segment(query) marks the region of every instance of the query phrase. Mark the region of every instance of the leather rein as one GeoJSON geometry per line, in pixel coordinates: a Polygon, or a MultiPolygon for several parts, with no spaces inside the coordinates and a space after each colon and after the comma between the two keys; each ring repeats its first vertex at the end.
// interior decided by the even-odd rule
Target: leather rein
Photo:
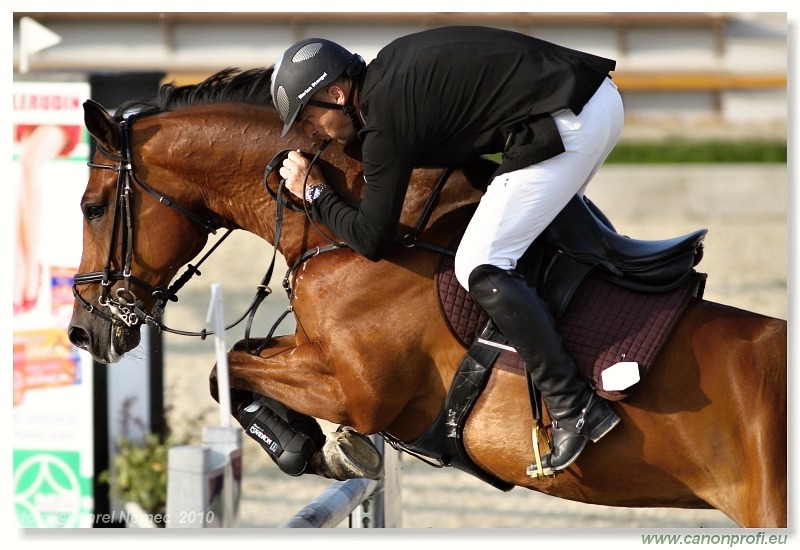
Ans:
{"type": "MultiPolygon", "coordinates": [[[[132,204],[132,183],[160,203],[175,210],[214,235],[221,226],[197,215],[167,198],[143,182],[135,173],[130,149],[132,128],[136,118],[135,114],[122,119],[118,125],[121,141],[120,154],[114,154],[97,144],[97,150],[105,157],[116,164],[88,162],[89,168],[111,170],[117,173],[116,194],[111,236],[106,264],[102,271],[78,273],[73,278],[73,295],[81,307],[113,324],[132,327],[142,322],[154,329],[179,335],[204,338],[215,333],[209,330],[193,331],[178,330],[167,326],[161,321],[167,301],[177,302],[177,292],[195,275],[202,275],[198,268],[234,230],[229,228],[196,265],[188,264],[185,272],[168,287],[155,287],[132,274],[134,220],[132,204]],[[98,305],[107,310],[97,308],[81,295],[78,286],[87,284],[102,284],[102,293],[97,299],[98,305]],[[157,300],[151,312],[146,312],[143,300],[139,299],[133,291],[134,286],[143,289],[157,300]],[[120,234],[122,269],[114,269],[115,243],[120,234]],[[110,289],[116,281],[123,281],[123,285],[112,294],[110,289]]],[[[272,259],[250,305],[238,319],[226,326],[224,330],[232,328],[249,316],[245,332],[245,340],[249,342],[249,334],[255,314],[262,301],[273,292],[268,285],[273,275],[278,247],[282,231],[284,208],[305,213],[312,225],[330,244],[305,251],[288,269],[282,283],[291,303],[290,275],[302,263],[322,253],[348,247],[344,242],[334,242],[320,231],[304,203],[302,209],[286,199],[284,192],[285,179],[280,179],[278,190],[273,192],[268,183],[269,176],[292,149],[283,149],[266,166],[263,178],[265,189],[276,202],[276,224],[272,259]]],[[[418,241],[417,234],[422,230],[438,200],[440,191],[453,170],[447,167],[442,174],[411,233],[406,234],[398,243],[404,246],[425,248],[452,256],[453,251],[418,241]]],[[[292,309],[290,304],[275,322],[260,346],[253,353],[259,354],[271,339],[276,329],[292,309]]],[[[324,140],[311,160],[312,166],[330,142],[324,140]]]]}

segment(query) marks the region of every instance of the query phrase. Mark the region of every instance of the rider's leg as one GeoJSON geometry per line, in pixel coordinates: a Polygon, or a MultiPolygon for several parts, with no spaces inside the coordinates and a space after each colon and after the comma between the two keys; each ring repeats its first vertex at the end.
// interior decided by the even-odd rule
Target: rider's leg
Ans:
{"type": "Polygon", "coordinates": [[[578,116],[566,110],[552,114],[567,152],[537,164],[495,178],[482,199],[466,231],[455,260],[456,277],[486,312],[521,355],[529,375],[541,392],[555,423],[553,433],[554,450],[545,459],[545,464],[552,469],[562,469],[576,459],[588,439],[597,440],[620,421],[606,402],[597,397],[578,376],[577,368],[571,358],[564,352],[552,318],[537,293],[513,273],[517,260],[575,194],[582,194],[591,178],[616,143],[622,128],[622,106],[615,88],[608,80],[578,116]]]}
{"type": "Polygon", "coordinates": [[[576,194],[582,195],[594,175],[614,147],[622,130],[623,112],[620,96],[609,79],[584,107],[579,116],[566,109],[552,114],[566,150],[557,156],[513,172],[500,175],[491,182],[467,228],[455,260],[455,274],[460,284],[468,290],[470,272],[479,265],[488,264],[513,270],[518,260],[537,237],[576,194]]]}
{"type": "Polygon", "coordinates": [[[545,304],[520,275],[490,265],[481,265],[474,269],[469,277],[470,292],[474,299],[487,313],[523,359],[528,375],[541,393],[552,419],[552,450],[543,460],[545,467],[555,470],[563,469],[571,464],[584,448],[588,440],[597,441],[615,426],[620,420],[606,401],[594,395],[586,382],[580,379],[576,365],[563,349],[561,339],[555,328],[555,324],[545,304]]]}

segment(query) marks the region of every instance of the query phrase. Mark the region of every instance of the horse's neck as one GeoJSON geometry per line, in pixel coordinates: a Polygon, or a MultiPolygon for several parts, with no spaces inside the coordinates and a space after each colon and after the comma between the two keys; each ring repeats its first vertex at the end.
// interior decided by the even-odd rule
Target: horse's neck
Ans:
{"type": "MultiPolygon", "coordinates": [[[[316,150],[317,145],[293,131],[285,141],[280,139],[280,123],[273,109],[261,106],[237,104],[222,104],[185,109],[161,115],[155,133],[145,125],[143,134],[152,133],[146,140],[142,155],[150,156],[155,166],[172,172],[163,176],[162,181],[174,181],[176,197],[190,195],[189,202],[199,205],[217,218],[223,226],[246,230],[273,244],[276,231],[276,204],[265,188],[264,169],[278,152],[287,149],[316,150]]],[[[340,146],[334,144],[324,152],[322,165],[328,182],[351,204],[357,204],[363,195],[364,182],[361,164],[345,155],[340,146]]],[[[473,167],[472,172],[459,170],[450,177],[437,206],[430,216],[429,226],[463,206],[478,202],[481,193],[470,180],[485,184],[482,171],[473,167]]],[[[329,240],[310,228],[305,214],[284,209],[279,250],[290,263],[305,251],[326,244],[329,240]]],[[[416,225],[430,195],[443,170],[414,170],[401,217],[401,231],[416,225]]],[[[278,186],[277,168],[267,182],[274,191],[278,186]]],[[[451,237],[452,230],[447,229],[437,238],[442,245],[451,237]]]]}
{"type": "MultiPolygon", "coordinates": [[[[170,196],[196,210],[203,210],[223,227],[246,230],[273,245],[276,231],[276,204],[265,187],[265,168],[275,155],[285,148],[311,149],[312,143],[305,141],[280,139],[280,123],[272,108],[242,104],[219,104],[199,107],[191,107],[163,114],[152,119],[143,119],[135,126],[143,142],[141,149],[142,164],[148,167],[147,178],[172,188],[170,196]]],[[[298,237],[305,233],[313,241],[313,236],[301,228],[307,223],[304,214],[283,210],[280,252],[287,258],[300,255],[304,246],[317,246],[298,237]]],[[[277,167],[269,182],[274,191],[278,186],[277,167]]]]}

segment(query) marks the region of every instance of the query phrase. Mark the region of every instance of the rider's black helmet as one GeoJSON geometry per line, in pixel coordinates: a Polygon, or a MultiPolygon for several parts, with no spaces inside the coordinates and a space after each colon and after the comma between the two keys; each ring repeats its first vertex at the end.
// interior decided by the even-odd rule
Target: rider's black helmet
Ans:
{"type": "Polygon", "coordinates": [[[365,66],[363,59],[358,55],[329,40],[318,38],[309,38],[301,41],[288,48],[276,63],[272,77],[271,90],[274,104],[284,125],[281,137],[284,137],[291,127],[299,113],[316,92],[334,81],[347,71],[348,76],[355,77],[361,73],[365,66]]]}

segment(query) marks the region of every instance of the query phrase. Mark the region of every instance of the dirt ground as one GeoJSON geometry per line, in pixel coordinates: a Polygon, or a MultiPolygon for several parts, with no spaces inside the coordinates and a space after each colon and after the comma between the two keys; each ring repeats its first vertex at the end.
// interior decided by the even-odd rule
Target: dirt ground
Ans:
{"type": "MultiPolygon", "coordinates": [[[[700,270],[709,274],[704,298],[786,319],[788,315],[787,279],[788,267],[787,204],[789,198],[786,166],[767,165],[642,167],[613,165],[602,167],[587,192],[622,233],[641,239],[660,239],[681,235],[702,227],[709,229],[700,270]]],[[[513,528],[569,530],[639,528],[731,527],[734,523],[717,511],[700,510],[610,508],[566,501],[521,489],[503,493],[455,469],[437,470],[407,455],[402,460],[402,526],[408,528],[513,528]]],[[[179,302],[167,308],[166,323],[179,328],[196,329],[203,327],[212,282],[222,283],[228,322],[245,309],[268,263],[273,248],[248,234],[234,235],[212,257],[202,276],[182,290],[179,302]]],[[[309,476],[294,478],[282,474],[254,442],[245,436],[243,492],[240,513],[242,527],[274,527],[280,525],[330,484],[327,480],[309,476]]],[[[173,409],[171,421],[178,433],[186,420],[206,413],[209,424],[218,422],[216,404],[208,394],[207,376],[214,361],[214,341],[166,335],[165,387],[173,409]]],[[[252,333],[263,335],[287,304],[279,282],[286,268],[276,269],[274,293],[262,307],[252,333]]],[[[242,336],[241,328],[227,333],[228,347],[242,336]]],[[[292,322],[285,322],[277,334],[292,332],[292,322]]]]}

